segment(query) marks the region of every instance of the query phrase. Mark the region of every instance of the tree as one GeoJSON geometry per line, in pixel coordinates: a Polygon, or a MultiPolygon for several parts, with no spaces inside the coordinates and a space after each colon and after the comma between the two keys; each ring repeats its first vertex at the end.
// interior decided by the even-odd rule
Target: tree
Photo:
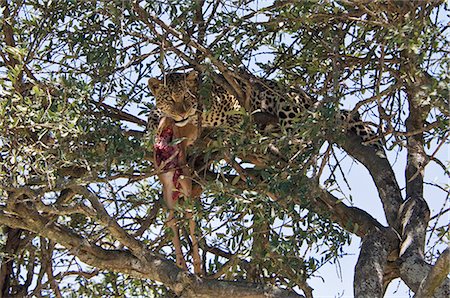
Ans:
{"type": "MultiPolygon", "coordinates": [[[[0,287],[3,297],[61,296],[229,297],[293,297],[314,295],[307,281],[325,263],[339,259],[353,235],[363,239],[354,277],[355,297],[382,297],[388,284],[398,277],[419,297],[448,297],[450,292],[448,234],[448,185],[437,185],[447,196],[441,210],[431,216],[424,190],[426,166],[433,162],[442,167],[442,175],[449,175],[448,162],[437,159],[437,153],[448,146],[449,93],[448,24],[445,1],[275,1],[267,5],[258,1],[101,1],[1,0],[0,79],[0,166],[0,223],[3,227],[0,287]],[[253,76],[268,78],[287,86],[300,87],[319,102],[290,132],[266,134],[256,126],[272,121],[267,115],[244,115],[244,124],[231,130],[218,129],[206,132],[189,150],[189,160],[204,191],[200,199],[179,207],[194,209],[205,272],[201,278],[176,267],[168,230],[164,225],[165,215],[152,161],[152,131],[146,131],[146,116],[154,105],[146,85],[147,78],[190,67],[204,74],[201,94],[207,110],[210,84],[222,84],[245,102],[245,91],[236,84],[235,77],[250,83],[253,76]],[[388,225],[384,225],[370,215],[371,210],[354,207],[343,189],[346,182],[342,159],[354,159],[370,173],[378,192],[365,198],[368,202],[380,199],[388,225]],[[340,120],[341,106],[350,107],[350,114],[373,126],[377,137],[366,145],[340,120]],[[401,172],[394,172],[395,155],[406,151],[407,165],[401,172]],[[383,142],[387,155],[378,154],[370,143],[383,142]],[[405,175],[405,185],[399,185],[397,175],[405,175]]],[[[184,249],[189,250],[188,236],[183,238],[184,249]]]]}

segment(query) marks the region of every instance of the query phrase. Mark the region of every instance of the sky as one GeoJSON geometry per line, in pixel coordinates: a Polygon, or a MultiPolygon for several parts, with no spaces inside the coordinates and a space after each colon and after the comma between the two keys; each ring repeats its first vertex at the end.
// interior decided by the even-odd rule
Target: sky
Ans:
{"type": "MultiPolygon", "coordinates": [[[[314,297],[344,297],[349,298],[353,297],[353,275],[359,252],[360,242],[360,237],[353,236],[351,245],[345,248],[346,255],[335,264],[328,264],[321,268],[316,275],[321,277],[314,277],[308,281],[309,285],[314,289],[314,297]]],[[[386,225],[383,209],[375,187],[371,177],[365,168],[355,161],[348,157],[342,163],[343,168],[347,179],[350,185],[350,189],[343,188],[347,196],[352,196],[353,202],[344,201],[348,205],[352,205],[358,207],[368,212],[375,218],[383,224],[386,225]]],[[[434,187],[429,186],[425,186],[425,198],[429,205],[431,212],[431,216],[435,215],[442,207],[445,203],[448,209],[450,205],[446,193],[434,187]]],[[[400,187],[404,188],[405,184],[404,173],[406,161],[406,150],[402,150],[397,156],[395,152],[388,152],[387,156],[394,168],[400,187]]],[[[440,168],[431,162],[426,168],[425,181],[437,183],[441,185],[448,185],[449,182],[440,168]]],[[[412,295],[404,285],[397,281],[392,281],[385,296],[390,298],[411,297],[412,295]]],[[[444,145],[438,153],[437,157],[448,165],[449,157],[449,147],[444,145]]],[[[440,220],[444,224],[449,222],[449,213],[440,220]]],[[[133,108],[128,111],[136,116],[139,112],[133,108]]],[[[272,1],[258,1],[265,5],[272,1]]],[[[432,148],[428,151],[433,152],[435,148],[432,148]]],[[[322,177],[327,177],[326,171],[322,177]]],[[[259,55],[258,60],[264,56],[259,55]]]]}
{"type": "MultiPolygon", "coordinates": [[[[342,297],[349,298],[353,297],[353,275],[359,252],[360,242],[360,237],[353,236],[351,245],[343,250],[349,255],[343,257],[338,264],[328,264],[320,269],[318,273],[324,278],[325,282],[318,278],[313,278],[309,283],[314,290],[314,297],[342,297]]],[[[347,180],[350,184],[351,190],[347,190],[347,194],[352,195],[354,206],[362,209],[366,211],[384,225],[386,225],[386,221],[380,200],[373,182],[367,170],[355,161],[351,161],[348,157],[343,163],[344,169],[350,169],[346,174],[347,180]]],[[[433,217],[446,203],[446,208],[450,207],[450,203],[445,192],[434,187],[426,185],[424,195],[433,217]]],[[[402,150],[398,156],[393,152],[388,152],[387,156],[393,166],[400,187],[404,190],[405,184],[404,171],[406,164],[406,150],[402,150]]],[[[449,182],[443,173],[442,169],[432,162],[426,167],[425,176],[425,182],[434,182],[442,186],[449,185],[449,182]]],[[[410,293],[405,284],[398,279],[391,282],[386,293],[385,297],[394,298],[412,297],[414,293],[410,293]]],[[[449,146],[444,145],[436,156],[442,161],[448,165],[449,161],[449,146]]],[[[449,213],[439,221],[443,224],[448,224],[450,221],[449,213]]],[[[441,245],[441,251],[445,249],[445,245],[441,245]]],[[[429,151],[434,151],[432,147],[429,151]]]]}
{"type": "MultiPolygon", "coordinates": [[[[360,238],[353,235],[351,245],[345,248],[346,255],[335,264],[328,264],[321,268],[317,274],[321,277],[315,277],[308,281],[313,290],[314,297],[344,297],[349,298],[353,297],[353,275],[360,248],[360,238]]],[[[381,202],[378,196],[376,188],[369,173],[361,164],[349,157],[347,157],[342,163],[343,168],[347,179],[350,185],[350,189],[342,188],[347,196],[353,198],[352,202],[344,201],[346,204],[361,208],[369,213],[381,223],[386,226],[386,221],[381,202]]],[[[429,205],[431,212],[431,216],[435,215],[444,205],[448,208],[450,204],[447,197],[447,193],[434,187],[429,186],[425,186],[425,199],[429,205]]],[[[387,152],[387,157],[394,169],[397,180],[404,193],[405,182],[404,173],[406,162],[406,150],[402,150],[397,155],[397,152],[387,152]]],[[[431,162],[426,168],[425,177],[425,181],[437,183],[442,186],[449,184],[441,168],[431,162]]],[[[403,283],[398,280],[394,280],[389,286],[385,297],[394,298],[411,297],[413,295],[403,283]]],[[[445,144],[440,150],[436,156],[447,165],[449,160],[449,148],[445,144]]],[[[260,7],[270,5],[271,1],[255,1],[260,7]]],[[[445,224],[449,222],[449,214],[441,218],[441,223],[445,224]]],[[[258,61],[265,62],[261,60],[273,58],[269,56],[258,55],[258,61]]],[[[430,153],[434,151],[434,148],[429,149],[430,153]]],[[[326,171],[322,177],[327,177],[326,171]]],[[[335,196],[342,197],[340,193],[335,196]]],[[[341,186],[346,185],[341,182],[341,186]]],[[[256,16],[260,18],[265,16],[256,16]]]]}

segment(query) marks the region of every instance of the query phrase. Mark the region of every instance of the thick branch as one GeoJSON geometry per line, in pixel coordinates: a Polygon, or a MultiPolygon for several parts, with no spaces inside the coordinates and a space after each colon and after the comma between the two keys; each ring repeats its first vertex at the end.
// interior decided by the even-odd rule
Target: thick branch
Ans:
{"type": "Polygon", "coordinates": [[[377,152],[374,146],[365,146],[361,144],[361,139],[351,132],[347,133],[345,138],[335,140],[332,135],[331,138],[352,156],[362,163],[368,170],[377,188],[380,198],[382,202],[388,224],[396,230],[400,232],[400,224],[398,218],[398,213],[403,200],[400,189],[389,161],[384,157],[380,157],[377,152]]]}
{"type": "MultiPolygon", "coordinates": [[[[403,82],[407,95],[407,99],[409,107],[409,114],[405,123],[406,127],[406,132],[418,131],[424,128],[427,117],[431,107],[428,97],[430,92],[433,88],[433,81],[429,75],[420,67],[420,60],[417,54],[407,47],[401,53],[402,64],[403,68],[401,69],[403,82]]],[[[427,156],[424,149],[424,139],[423,132],[407,137],[407,164],[405,173],[406,181],[406,191],[407,197],[416,196],[423,197],[423,186],[424,168],[427,162],[427,156]]]]}
{"type": "Polygon", "coordinates": [[[89,265],[103,269],[127,274],[135,278],[148,279],[159,281],[179,295],[186,297],[218,297],[229,298],[230,294],[240,297],[303,297],[293,292],[265,286],[260,284],[254,284],[242,282],[232,282],[213,280],[202,280],[187,272],[181,270],[173,263],[149,251],[138,259],[130,250],[106,250],[81,237],[69,229],[57,223],[48,221],[48,219],[18,203],[15,210],[21,217],[0,210],[0,224],[12,227],[32,231],[60,244],[67,248],[82,261],[89,265]]]}
{"type": "Polygon", "coordinates": [[[360,254],[356,265],[354,277],[354,297],[383,297],[385,291],[384,278],[384,272],[390,252],[393,251],[398,244],[398,239],[395,232],[387,229],[381,230],[372,230],[367,236],[363,238],[360,254]]]}
{"type": "Polygon", "coordinates": [[[109,215],[104,207],[98,199],[96,195],[88,190],[87,188],[80,186],[73,188],[74,190],[88,199],[92,206],[95,210],[99,221],[103,226],[107,227],[111,234],[124,245],[130,248],[134,255],[141,259],[148,252],[144,245],[129,234],[112,218],[109,215]]]}
{"type": "Polygon", "coordinates": [[[440,256],[432,268],[429,272],[427,276],[422,282],[416,295],[415,294],[415,298],[422,298],[431,297],[434,293],[437,288],[445,281],[448,283],[447,275],[450,273],[450,248],[447,247],[444,251],[440,256]]]}
{"type": "Polygon", "coordinates": [[[3,249],[4,256],[2,258],[2,262],[0,268],[0,296],[8,296],[9,294],[11,284],[11,280],[13,272],[13,266],[14,258],[18,253],[18,249],[20,245],[20,237],[23,231],[24,230],[13,228],[6,228],[6,232],[5,234],[7,237],[5,245],[3,249]]]}
{"type": "MultiPolygon", "coordinates": [[[[11,47],[15,47],[16,46],[12,24],[13,20],[11,17],[9,6],[7,0],[2,0],[0,3],[0,7],[3,8],[3,20],[2,24],[5,41],[6,45],[11,47]]],[[[18,64],[18,61],[14,58],[12,54],[10,55],[9,56],[9,61],[5,60],[5,63],[10,66],[13,67],[18,64]]]]}
{"type": "Polygon", "coordinates": [[[406,258],[417,255],[423,258],[423,254],[425,242],[426,230],[430,215],[429,209],[424,199],[420,197],[410,197],[402,206],[400,210],[400,215],[402,227],[402,244],[400,254],[401,257],[406,258]]]}
{"type": "MultiPolygon", "coordinates": [[[[401,209],[402,237],[402,241],[400,251],[400,277],[414,292],[418,292],[422,282],[429,274],[433,267],[425,262],[423,253],[426,233],[430,212],[426,203],[421,197],[410,197],[404,204],[401,209]]],[[[432,297],[450,297],[450,283],[447,278],[443,285],[438,288],[432,297]]]]}
{"type": "MultiPolygon", "coordinates": [[[[321,188],[319,184],[315,180],[305,177],[304,183],[308,190],[307,194],[307,198],[311,203],[311,208],[316,212],[325,216],[328,216],[343,228],[361,237],[365,236],[371,229],[385,229],[382,225],[368,213],[365,211],[356,207],[351,207],[347,206],[340,200],[327,191],[321,188]]],[[[282,206],[287,203],[287,202],[280,198],[278,198],[276,194],[271,194],[272,199],[278,202],[282,206]]],[[[239,171],[245,171],[244,175],[253,179],[257,179],[257,177],[251,174],[253,170],[249,169],[246,170],[242,169],[239,171]]],[[[240,181],[234,186],[242,186],[243,189],[247,189],[249,185],[244,181],[240,181]]],[[[299,204],[303,204],[300,197],[295,197],[292,202],[299,204]]],[[[216,174],[210,173],[212,179],[216,178],[216,174]]],[[[229,176],[230,181],[234,181],[234,177],[229,176]]],[[[241,177],[244,174],[240,173],[241,177]]]]}
{"type": "Polygon", "coordinates": [[[323,189],[311,179],[307,184],[308,188],[308,197],[315,203],[312,204],[314,211],[322,214],[329,215],[332,220],[338,223],[343,228],[361,237],[367,234],[371,229],[384,229],[384,227],[375,219],[365,211],[356,207],[351,207],[347,206],[340,200],[327,191],[323,189]]]}

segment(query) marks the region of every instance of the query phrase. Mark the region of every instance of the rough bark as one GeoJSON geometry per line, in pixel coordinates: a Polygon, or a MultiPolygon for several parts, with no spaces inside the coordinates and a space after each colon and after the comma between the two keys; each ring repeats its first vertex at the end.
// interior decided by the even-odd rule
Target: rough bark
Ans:
{"type": "Polygon", "coordinates": [[[384,227],[368,213],[360,208],[347,206],[340,200],[327,191],[323,189],[312,180],[306,181],[304,182],[308,187],[308,199],[313,202],[312,207],[315,211],[326,216],[330,216],[333,221],[338,222],[340,226],[361,237],[365,236],[370,230],[377,229],[383,229],[384,227]]]}
{"type": "MultiPolygon", "coordinates": [[[[332,194],[318,185],[316,181],[313,179],[305,177],[304,184],[308,191],[305,195],[305,198],[311,202],[310,208],[315,212],[324,216],[329,217],[343,228],[363,238],[371,229],[384,229],[383,225],[381,224],[367,212],[359,208],[348,206],[332,194]]],[[[281,200],[276,194],[270,194],[271,198],[279,203],[281,207],[288,209],[286,205],[292,203],[285,200],[281,200]]],[[[251,169],[241,170],[240,175],[256,180],[255,183],[258,183],[258,178],[254,177],[251,169]]],[[[235,186],[240,186],[245,190],[247,187],[247,182],[243,181],[239,181],[235,186]]],[[[303,204],[301,197],[293,197],[293,204],[303,204]]],[[[215,179],[216,174],[210,172],[206,175],[212,179],[215,179]]],[[[235,180],[236,176],[226,176],[231,181],[235,180]]]]}
{"type": "MultiPolygon", "coordinates": [[[[117,226],[117,222],[109,221],[108,225],[116,235],[122,234],[122,239],[132,246],[132,250],[107,250],[81,237],[66,227],[55,222],[50,222],[37,212],[18,203],[15,209],[15,213],[20,215],[20,217],[5,211],[0,211],[0,224],[35,232],[64,246],[86,264],[102,269],[125,273],[135,278],[156,280],[162,283],[182,297],[219,297],[228,298],[230,294],[241,297],[255,298],[260,297],[304,297],[294,292],[252,283],[201,279],[190,273],[179,269],[175,264],[142,247],[138,247],[130,235],[124,235],[121,228],[117,226]],[[133,250],[138,254],[134,255],[133,250]]],[[[99,208],[100,216],[107,216],[99,208]]],[[[98,204],[92,199],[93,204],[98,204]]]]}
{"type": "Polygon", "coordinates": [[[385,289],[384,280],[385,275],[384,271],[387,264],[389,255],[398,243],[398,240],[394,231],[386,229],[382,230],[377,229],[370,231],[363,239],[360,254],[355,268],[354,281],[354,297],[383,297],[385,289]]]}
{"type": "Polygon", "coordinates": [[[388,224],[396,230],[400,232],[400,224],[398,218],[398,212],[403,201],[403,198],[392,168],[388,160],[384,157],[378,156],[375,147],[371,146],[365,146],[361,143],[361,139],[353,133],[347,133],[345,137],[346,138],[334,139],[341,147],[353,157],[363,164],[369,172],[377,188],[379,196],[382,202],[388,224]]]}
{"type": "MultiPolygon", "coordinates": [[[[442,253],[432,268],[429,272],[426,278],[422,281],[418,291],[415,296],[415,298],[424,298],[431,297],[435,292],[437,288],[441,286],[446,281],[448,288],[449,279],[448,281],[447,276],[450,272],[450,248],[446,248],[442,253]]],[[[447,295],[448,293],[443,292],[447,295]]]]}
{"type": "MultiPolygon", "coordinates": [[[[409,107],[409,114],[405,124],[407,132],[417,132],[407,137],[407,163],[405,172],[407,201],[401,206],[400,218],[402,226],[402,240],[399,257],[400,262],[399,269],[401,278],[414,292],[418,292],[423,281],[431,272],[432,266],[424,261],[424,250],[426,230],[430,216],[430,212],[427,204],[423,197],[424,173],[425,167],[428,162],[428,157],[424,148],[425,143],[423,131],[431,106],[427,100],[429,90],[432,83],[429,77],[419,64],[420,60],[416,53],[407,48],[401,52],[403,78],[409,107]]],[[[433,297],[450,297],[450,284],[447,278],[442,285],[434,292],[433,297]]],[[[416,17],[413,13],[410,17],[416,17]]]]}
{"type": "MultiPolygon", "coordinates": [[[[449,249],[445,250],[434,266],[426,263],[424,257],[424,244],[428,222],[430,216],[427,204],[423,197],[424,169],[428,161],[424,148],[424,138],[422,134],[430,108],[426,104],[428,77],[420,68],[419,57],[408,50],[408,38],[401,56],[392,58],[401,60],[392,75],[398,82],[398,90],[406,90],[409,107],[405,134],[407,138],[406,197],[403,198],[392,168],[388,160],[379,156],[373,147],[362,145],[359,137],[348,132],[341,140],[330,136],[329,140],[338,144],[367,168],[378,190],[389,227],[385,228],[367,212],[358,208],[348,206],[329,192],[321,188],[317,181],[305,179],[312,210],[329,217],[342,227],[364,239],[355,272],[355,297],[381,297],[385,290],[389,269],[393,268],[394,276],[400,276],[412,290],[417,292],[417,297],[449,297],[449,249]]],[[[32,198],[25,203],[19,200],[5,210],[0,209],[0,224],[11,227],[5,246],[8,253],[17,253],[21,232],[34,232],[64,246],[85,263],[99,268],[128,274],[133,278],[151,279],[162,283],[182,297],[228,297],[232,295],[240,297],[301,297],[293,292],[267,287],[261,284],[201,279],[177,268],[174,263],[151,251],[126,230],[112,217],[97,196],[84,186],[77,186],[60,192],[61,201],[70,200],[75,194],[81,195],[90,202],[90,206],[69,207],[56,204],[48,206],[32,198]],[[70,214],[74,209],[98,222],[112,237],[127,249],[108,250],[82,237],[57,221],[57,215],[70,214]]],[[[208,69],[201,61],[207,56],[225,77],[216,80],[230,92],[236,95],[243,106],[248,107],[248,96],[235,79],[242,74],[231,72],[235,68],[215,56],[204,42],[207,28],[202,15],[202,6],[206,1],[199,0],[194,22],[199,29],[198,38],[191,36],[196,34],[194,29],[188,34],[171,27],[156,16],[149,13],[135,1],[133,7],[135,13],[151,30],[156,38],[164,39],[171,34],[181,43],[196,50],[195,58],[180,49],[180,45],[173,45],[168,38],[167,43],[178,56],[200,69],[208,69]]],[[[377,2],[362,5],[359,1],[343,1],[343,5],[347,7],[353,22],[363,21],[372,26],[388,26],[390,21],[409,26],[414,18],[425,20],[432,14],[427,5],[436,5],[442,1],[409,2],[399,1],[387,1],[378,6],[377,2]],[[378,15],[377,8],[386,8],[386,13],[378,15]]],[[[11,13],[7,0],[0,0],[3,17],[3,32],[5,44],[12,47],[16,45],[14,34],[14,19],[11,14],[18,18],[17,11],[11,13]]],[[[144,125],[144,121],[121,110],[101,103],[97,105],[105,116],[144,125]]],[[[0,273],[0,291],[7,294],[13,262],[4,258],[0,273]]],[[[264,125],[278,122],[276,118],[256,112],[253,118],[264,125]]],[[[81,167],[81,175],[74,175],[75,169],[65,168],[57,175],[75,178],[84,176],[87,170],[81,167]]],[[[13,67],[21,63],[12,55],[2,57],[6,65],[13,67]]],[[[423,28],[415,28],[410,31],[412,41],[421,32],[423,28]]],[[[345,23],[345,15],[335,15],[327,26],[336,20],[345,23]]],[[[20,91],[23,77],[20,73],[16,88],[20,91]]],[[[21,71],[34,78],[25,64],[21,71]]],[[[293,1],[281,1],[273,5],[289,5],[293,1]]],[[[304,204],[304,198],[295,198],[293,203],[304,204]]],[[[384,66],[380,66],[378,75],[383,78],[384,66]]],[[[380,112],[380,122],[388,121],[380,112]]],[[[342,65],[345,66],[346,57],[342,55],[342,65]]],[[[268,237],[261,237],[262,242],[268,241],[268,237]]],[[[374,56],[367,54],[371,63],[374,56]]],[[[248,76],[241,80],[249,83],[248,76]]],[[[352,57],[362,61],[364,57],[352,57]]],[[[143,233],[141,228],[135,235],[143,233]]],[[[48,188],[47,193],[56,191],[48,188]]],[[[86,183],[94,182],[87,178],[86,183]]],[[[327,41],[321,38],[325,46],[327,41]]]]}
{"type": "MultiPolygon", "coordinates": [[[[424,249],[426,230],[429,218],[429,210],[425,201],[420,197],[410,197],[404,204],[401,209],[402,231],[402,240],[400,252],[400,262],[399,269],[401,278],[414,292],[418,292],[422,282],[430,273],[433,267],[429,264],[425,262],[423,253],[424,249]]],[[[446,297],[450,296],[450,282],[447,277],[442,285],[438,287],[432,297],[446,297]]]]}
{"type": "Polygon", "coordinates": [[[18,253],[18,251],[20,244],[20,237],[24,230],[6,227],[5,230],[5,235],[7,235],[5,246],[3,250],[5,255],[2,257],[2,261],[0,269],[0,294],[4,297],[9,296],[10,292],[11,281],[13,277],[13,265],[14,259],[18,253]]]}

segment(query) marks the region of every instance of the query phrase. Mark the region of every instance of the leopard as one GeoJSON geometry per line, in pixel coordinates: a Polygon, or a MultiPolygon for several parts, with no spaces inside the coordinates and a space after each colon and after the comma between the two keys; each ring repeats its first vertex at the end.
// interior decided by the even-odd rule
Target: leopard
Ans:
{"type": "MultiPolygon", "coordinates": [[[[199,92],[201,81],[198,71],[193,70],[185,73],[177,72],[167,73],[163,80],[153,77],[148,80],[148,86],[156,101],[156,108],[151,114],[148,121],[150,129],[156,126],[160,117],[164,116],[172,118],[177,126],[181,127],[189,123],[197,125],[200,120],[202,128],[233,127],[242,121],[242,107],[235,95],[219,84],[212,84],[210,94],[210,108],[202,108],[199,92]]],[[[290,130],[300,121],[313,112],[314,105],[318,104],[318,100],[314,98],[298,87],[285,86],[273,80],[256,78],[251,80],[252,86],[250,90],[250,114],[261,113],[266,113],[278,119],[278,126],[284,130],[290,130]]],[[[369,125],[361,121],[358,113],[352,113],[346,110],[340,110],[340,117],[343,123],[347,123],[347,130],[351,131],[361,138],[362,144],[375,146],[377,150],[382,150],[382,145],[380,141],[372,142],[378,137],[369,125]]],[[[245,84],[241,83],[244,93],[247,88],[245,84]]]]}

